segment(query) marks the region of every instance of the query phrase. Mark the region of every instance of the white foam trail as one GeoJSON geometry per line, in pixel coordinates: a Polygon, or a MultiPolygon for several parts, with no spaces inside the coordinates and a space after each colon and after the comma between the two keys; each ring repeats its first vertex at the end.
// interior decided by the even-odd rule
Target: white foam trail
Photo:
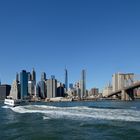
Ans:
{"type": "Polygon", "coordinates": [[[89,108],[84,106],[76,107],[56,107],[52,106],[38,105],[30,105],[26,106],[22,106],[12,107],[11,108],[14,112],[21,113],[40,113],[44,114],[43,117],[44,120],[50,118],[55,118],[53,119],[61,118],[65,118],[83,120],[99,119],[110,120],[118,120],[127,121],[140,122],[140,111],[124,109],[111,109],[89,108]]]}
{"type": "Polygon", "coordinates": [[[2,108],[7,109],[11,107],[4,105],[6,106],[2,106],[2,108]]]}
{"type": "Polygon", "coordinates": [[[43,116],[43,120],[49,120],[50,118],[46,116],[43,116]]]}

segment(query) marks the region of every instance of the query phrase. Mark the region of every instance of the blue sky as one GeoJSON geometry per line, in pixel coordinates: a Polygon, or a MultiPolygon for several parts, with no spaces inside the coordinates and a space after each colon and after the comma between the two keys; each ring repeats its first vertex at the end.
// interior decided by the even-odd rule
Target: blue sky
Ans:
{"type": "Polygon", "coordinates": [[[39,80],[41,72],[45,71],[48,78],[51,75],[55,75],[57,79],[63,82],[64,80],[64,67],[67,66],[69,74],[69,82],[79,81],[82,68],[87,70],[87,88],[96,87],[103,88],[111,78],[112,74],[116,72],[133,72],[140,75],[140,1],[138,0],[11,0],[1,0],[0,3],[0,77],[3,83],[7,83],[11,84],[15,77],[16,72],[20,72],[23,68],[30,72],[34,66],[37,73],[37,77],[39,80]]]}

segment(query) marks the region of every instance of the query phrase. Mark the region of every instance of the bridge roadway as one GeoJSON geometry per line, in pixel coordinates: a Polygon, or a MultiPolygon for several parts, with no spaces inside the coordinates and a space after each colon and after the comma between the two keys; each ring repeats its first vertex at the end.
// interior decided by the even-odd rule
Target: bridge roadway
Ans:
{"type": "Polygon", "coordinates": [[[111,97],[115,95],[117,95],[121,93],[123,92],[121,91],[125,91],[126,92],[134,89],[140,87],[140,81],[138,82],[137,82],[127,87],[125,87],[121,89],[114,92],[113,92],[106,97],[111,97]]]}

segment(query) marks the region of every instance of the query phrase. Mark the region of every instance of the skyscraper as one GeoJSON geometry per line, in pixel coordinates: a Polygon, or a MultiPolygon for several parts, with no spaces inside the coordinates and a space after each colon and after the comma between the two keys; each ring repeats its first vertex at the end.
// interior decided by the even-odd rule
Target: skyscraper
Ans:
{"type": "Polygon", "coordinates": [[[32,80],[35,85],[36,83],[36,73],[34,69],[35,68],[33,68],[31,76],[31,80],[32,80]]]}
{"type": "Polygon", "coordinates": [[[20,87],[21,93],[20,91],[21,95],[21,99],[26,98],[28,94],[28,73],[24,70],[23,69],[21,73],[20,71],[20,87]]]}
{"type": "Polygon", "coordinates": [[[28,81],[31,81],[32,77],[31,73],[30,72],[26,73],[28,74],[28,81]]]}
{"type": "Polygon", "coordinates": [[[65,88],[67,92],[68,90],[68,72],[66,68],[65,69],[65,88]]]}
{"type": "Polygon", "coordinates": [[[46,81],[46,73],[44,72],[42,72],[41,77],[41,81],[46,81]]]}
{"type": "Polygon", "coordinates": [[[37,94],[39,97],[44,99],[46,96],[46,85],[44,81],[39,81],[37,84],[37,94]]]}
{"type": "Polygon", "coordinates": [[[82,99],[85,95],[86,97],[86,70],[82,70],[81,77],[81,82],[80,86],[81,90],[81,97],[82,99]]]}
{"type": "Polygon", "coordinates": [[[19,75],[20,74],[16,73],[16,81],[19,82],[19,75]]]}
{"type": "Polygon", "coordinates": [[[10,97],[11,95],[13,99],[20,99],[21,98],[20,91],[20,86],[18,80],[17,82],[17,78],[14,82],[13,80],[13,83],[11,87],[10,93],[10,97]]]}
{"type": "Polygon", "coordinates": [[[53,98],[57,96],[57,80],[52,78],[50,80],[49,78],[46,82],[47,86],[47,98],[53,98]]]}

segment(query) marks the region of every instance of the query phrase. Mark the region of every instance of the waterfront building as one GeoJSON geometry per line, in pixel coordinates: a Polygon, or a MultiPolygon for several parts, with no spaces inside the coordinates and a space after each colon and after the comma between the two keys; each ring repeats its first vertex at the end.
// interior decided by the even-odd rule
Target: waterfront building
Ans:
{"type": "Polygon", "coordinates": [[[89,96],[98,96],[99,94],[99,89],[97,88],[92,88],[89,92],[89,96]]]}
{"type": "Polygon", "coordinates": [[[8,97],[10,93],[11,86],[6,84],[2,84],[1,86],[0,84],[0,99],[5,99],[7,95],[8,97]]]}
{"type": "Polygon", "coordinates": [[[114,75],[113,73],[112,80],[113,92],[114,92],[128,86],[132,84],[134,80],[134,73],[115,73],[114,75]]]}
{"type": "Polygon", "coordinates": [[[114,75],[113,73],[112,80],[113,92],[114,92],[124,87],[125,85],[124,86],[125,82],[124,84],[124,78],[122,73],[115,73],[114,75]]]}
{"type": "Polygon", "coordinates": [[[84,70],[82,70],[81,77],[80,85],[81,93],[81,98],[85,97],[86,95],[86,71],[84,70]]]}
{"type": "Polygon", "coordinates": [[[47,98],[52,98],[57,97],[57,81],[58,80],[54,79],[55,78],[51,76],[51,79],[49,79],[46,81],[47,89],[47,98]]]}
{"type": "Polygon", "coordinates": [[[21,92],[20,90],[21,94],[21,99],[26,98],[28,95],[28,74],[25,70],[21,70],[23,71],[20,73],[20,88],[21,92]]]}
{"type": "Polygon", "coordinates": [[[60,97],[64,97],[64,86],[61,82],[57,82],[57,95],[55,96],[60,97]]]}
{"type": "Polygon", "coordinates": [[[43,99],[46,98],[46,85],[44,81],[39,81],[37,85],[36,91],[36,95],[41,98],[43,99]]]}
{"type": "Polygon", "coordinates": [[[14,99],[20,99],[21,98],[20,89],[20,85],[18,81],[17,82],[17,78],[14,82],[13,80],[12,86],[10,91],[10,95],[8,96],[10,96],[14,99]]]}
{"type": "Polygon", "coordinates": [[[109,83],[103,90],[102,96],[105,97],[106,97],[110,94],[112,93],[113,89],[111,84],[109,83]]]}

